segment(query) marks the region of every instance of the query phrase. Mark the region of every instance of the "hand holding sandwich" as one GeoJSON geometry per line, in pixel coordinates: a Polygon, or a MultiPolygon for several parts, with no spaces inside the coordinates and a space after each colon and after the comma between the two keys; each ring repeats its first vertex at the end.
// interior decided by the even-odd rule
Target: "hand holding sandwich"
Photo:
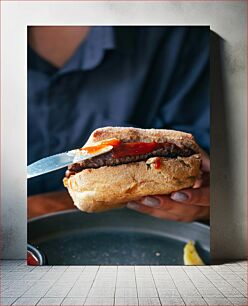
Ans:
{"type": "Polygon", "coordinates": [[[208,156],[205,152],[201,150],[202,163],[201,168],[202,173],[200,177],[196,181],[193,188],[184,189],[176,192],[171,193],[170,195],[152,196],[143,197],[141,200],[133,202],[128,203],[127,206],[129,208],[140,212],[148,214],[155,217],[178,221],[190,222],[199,219],[209,219],[210,205],[210,190],[209,183],[210,161],[208,156]]]}
{"type": "Polygon", "coordinates": [[[128,207],[157,217],[183,221],[190,221],[202,218],[207,218],[209,213],[209,184],[206,179],[209,175],[209,159],[200,149],[191,134],[178,131],[159,129],[145,129],[118,127],[106,127],[94,130],[85,146],[80,149],[78,153],[83,155],[85,151],[99,150],[104,146],[112,146],[111,151],[98,157],[94,157],[89,160],[79,162],[69,166],[64,179],[64,185],[68,190],[76,206],[81,210],[87,212],[97,212],[125,206],[129,203],[128,207]]]}

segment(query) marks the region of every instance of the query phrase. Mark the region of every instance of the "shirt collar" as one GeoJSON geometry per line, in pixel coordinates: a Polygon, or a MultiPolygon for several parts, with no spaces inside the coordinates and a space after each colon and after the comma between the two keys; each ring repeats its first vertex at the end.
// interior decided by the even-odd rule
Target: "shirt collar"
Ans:
{"type": "Polygon", "coordinates": [[[79,47],[75,53],[70,59],[58,72],[58,74],[63,74],[67,72],[78,70],[90,70],[94,68],[99,65],[103,58],[106,50],[115,49],[116,45],[115,44],[115,38],[114,31],[113,27],[109,26],[92,26],[87,37],[79,47]]]}
{"type": "Polygon", "coordinates": [[[90,70],[96,67],[102,60],[104,56],[106,50],[116,49],[115,48],[115,44],[114,33],[113,28],[109,26],[105,26],[101,27],[99,26],[95,26],[97,27],[92,27],[91,31],[85,42],[83,50],[83,55],[80,67],[84,70],[90,70]]]}
{"type": "Polygon", "coordinates": [[[129,54],[134,51],[135,43],[135,35],[136,31],[135,27],[123,26],[119,26],[115,27],[111,26],[92,26],[86,40],[84,40],[78,48],[75,53],[64,66],[57,71],[54,76],[55,77],[62,74],[68,73],[72,71],[78,71],[82,70],[85,71],[93,69],[100,64],[107,50],[116,50],[123,54],[129,54]]]}

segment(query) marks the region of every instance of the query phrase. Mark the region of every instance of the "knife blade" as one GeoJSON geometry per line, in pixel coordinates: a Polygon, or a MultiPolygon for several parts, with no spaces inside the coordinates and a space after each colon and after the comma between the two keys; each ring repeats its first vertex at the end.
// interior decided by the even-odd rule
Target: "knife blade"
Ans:
{"type": "Polygon", "coordinates": [[[84,154],[78,154],[79,150],[72,150],[67,152],[61,153],[47,157],[46,157],[35,162],[27,166],[27,177],[28,179],[34,177],[47,173],[58,170],[65,167],[77,162],[79,162],[83,160],[89,159],[93,157],[101,155],[108,152],[112,150],[113,146],[109,145],[99,150],[95,153],[93,154],[89,154],[85,152],[84,154]]]}

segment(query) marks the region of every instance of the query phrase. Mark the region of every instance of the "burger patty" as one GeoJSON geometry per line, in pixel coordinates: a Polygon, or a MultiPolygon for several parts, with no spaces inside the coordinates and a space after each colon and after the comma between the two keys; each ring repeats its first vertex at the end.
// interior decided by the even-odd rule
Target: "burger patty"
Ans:
{"type": "Polygon", "coordinates": [[[188,157],[196,153],[195,151],[187,147],[181,148],[175,145],[172,145],[167,147],[163,148],[156,149],[149,153],[139,155],[135,155],[127,156],[116,158],[113,157],[111,152],[106,153],[99,156],[93,157],[90,159],[84,160],[80,162],[73,164],[69,166],[66,172],[66,177],[68,178],[72,175],[81,171],[85,169],[92,168],[99,168],[103,166],[114,166],[122,164],[125,164],[133,162],[137,162],[147,160],[148,158],[155,157],[175,158],[178,157],[188,157]]]}

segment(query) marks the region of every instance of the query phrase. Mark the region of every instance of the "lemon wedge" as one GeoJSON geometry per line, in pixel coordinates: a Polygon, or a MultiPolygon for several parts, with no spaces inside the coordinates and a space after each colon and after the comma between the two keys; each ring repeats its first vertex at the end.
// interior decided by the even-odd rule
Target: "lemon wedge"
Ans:
{"type": "Polygon", "coordinates": [[[204,263],[197,252],[193,241],[189,241],[185,246],[184,249],[184,255],[183,257],[184,261],[184,265],[205,265],[204,263]]]}

